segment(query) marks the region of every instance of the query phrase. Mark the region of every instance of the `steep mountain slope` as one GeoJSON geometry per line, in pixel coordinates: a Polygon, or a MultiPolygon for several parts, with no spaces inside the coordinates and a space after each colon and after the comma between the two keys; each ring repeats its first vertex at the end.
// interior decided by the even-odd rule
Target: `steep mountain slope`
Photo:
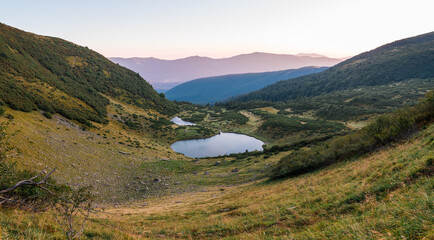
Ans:
{"type": "Polygon", "coordinates": [[[190,81],[177,86],[171,89],[165,93],[166,97],[171,100],[186,101],[198,104],[214,103],[241,94],[247,93],[251,91],[257,90],[280,80],[284,80],[309,74],[324,71],[327,67],[305,67],[305,68],[285,70],[282,71],[259,73],[237,74],[203,78],[190,81]]]}
{"type": "Polygon", "coordinates": [[[279,82],[259,90],[237,98],[232,102],[243,102],[255,100],[268,101],[286,101],[303,97],[317,96],[326,93],[348,89],[354,89],[363,86],[374,86],[390,84],[416,78],[421,79],[426,79],[434,76],[434,32],[429,33],[387,44],[371,51],[363,53],[343,62],[320,73],[279,82]]]}
{"type": "Polygon", "coordinates": [[[137,72],[146,79],[157,89],[163,89],[167,90],[184,82],[195,79],[214,76],[243,73],[253,73],[284,70],[300,68],[308,66],[332,66],[344,60],[342,59],[329,58],[324,56],[311,54],[303,55],[275,54],[255,52],[255,53],[238,55],[233,57],[227,58],[216,59],[205,57],[194,56],[181,59],[171,60],[165,60],[154,58],[109,58],[114,62],[133,70],[137,72]]]}
{"type": "Polygon", "coordinates": [[[53,113],[59,113],[69,118],[89,124],[89,121],[106,122],[106,107],[109,102],[105,95],[118,98],[144,108],[151,108],[161,112],[173,112],[175,108],[174,104],[161,97],[149,84],[136,73],[113,63],[101,55],[89,49],[58,38],[48,37],[25,32],[0,23],[0,104],[6,104],[15,110],[30,111],[38,109],[53,113]]]}

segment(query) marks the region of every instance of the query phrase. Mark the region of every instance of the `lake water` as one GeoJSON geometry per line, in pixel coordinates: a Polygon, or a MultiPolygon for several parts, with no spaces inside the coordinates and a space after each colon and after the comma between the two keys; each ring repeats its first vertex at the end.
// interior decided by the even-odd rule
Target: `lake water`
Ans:
{"type": "Polygon", "coordinates": [[[206,157],[211,157],[228,154],[235,153],[239,153],[247,151],[256,151],[254,150],[263,151],[262,145],[265,143],[257,139],[246,135],[233,133],[222,133],[209,138],[203,139],[185,140],[176,142],[171,145],[172,149],[177,152],[181,153],[187,156],[195,158],[206,157]]]}
{"type": "Polygon", "coordinates": [[[180,118],[179,117],[175,117],[170,120],[171,121],[177,125],[184,126],[192,126],[197,124],[195,124],[190,122],[184,121],[180,118]]]}

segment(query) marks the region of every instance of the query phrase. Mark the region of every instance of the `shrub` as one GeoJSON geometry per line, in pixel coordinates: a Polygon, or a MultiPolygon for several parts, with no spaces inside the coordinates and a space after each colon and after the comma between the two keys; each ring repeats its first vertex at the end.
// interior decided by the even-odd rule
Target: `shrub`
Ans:
{"type": "Polygon", "coordinates": [[[6,114],[5,117],[10,120],[13,120],[15,117],[11,114],[6,114]]]}
{"type": "Polygon", "coordinates": [[[417,128],[433,121],[434,115],[434,94],[432,90],[420,104],[410,108],[401,109],[389,114],[381,116],[364,128],[358,131],[326,141],[322,144],[307,150],[302,149],[294,152],[282,158],[272,170],[271,175],[274,178],[295,175],[312,171],[325,166],[366,153],[391,142],[401,139],[405,137],[417,128]]]}
{"type": "Polygon", "coordinates": [[[52,114],[49,112],[43,112],[43,114],[46,118],[51,119],[52,119],[52,114]]]}
{"type": "MultiPolygon", "coordinates": [[[[10,162],[7,158],[8,153],[16,149],[10,145],[7,132],[8,122],[5,123],[0,123],[0,191],[10,188],[19,182],[25,179],[30,179],[38,174],[32,171],[17,170],[15,162],[10,162]]],[[[38,188],[32,185],[28,185],[15,189],[14,191],[2,193],[0,195],[0,199],[10,199],[13,201],[5,201],[3,206],[8,205],[7,206],[19,204],[23,204],[27,206],[30,206],[35,209],[42,209],[53,201],[55,196],[40,188],[38,188]]],[[[51,192],[58,193],[65,191],[68,187],[64,186],[54,186],[55,181],[49,178],[47,181],[47,187],[51,192]]],[[[40,176],[32,180],[37,182],[42,180],[43,176],[40,176]]]]}

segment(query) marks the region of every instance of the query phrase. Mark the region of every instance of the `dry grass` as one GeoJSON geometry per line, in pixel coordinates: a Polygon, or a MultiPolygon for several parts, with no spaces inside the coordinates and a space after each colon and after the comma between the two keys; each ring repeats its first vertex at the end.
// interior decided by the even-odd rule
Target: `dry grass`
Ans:
{"type": "Polygon", "coordinates": [[[280,111],[279,110],[273,107],[262,107],[264,108],[259,108],[259,110],[260,110],[271,113],[272,114],[276,114],[280,111]]]}
{"type": "Polygon", "coordinates": [[[12,144],[18,147],[18,154],[11,159],[17,162],[20,168],[27,169],[41,170],[46,167],[51,168],[56,168],[57,172],[53,175],[59,182],[67,183],[73,186],[86,185],[93,185],[97,194],[103,199],[113,202],[124,201],[133,197],[130,192],[136,192],[135,198],[147,195],[136,185],[138,176],[142,176],[149,170],[142,166],[146,163],[151,163],[163,159],[185,159],[185,157],[172,151],[167,144],[142,133],[123,128],[121,123],[113,121],[106,125],[98,125],[99,129],[82,130],[80,126],[58,115],[54,115],[52,119],[48,119],[38,112],[26,113],[7,109],[7,112],[13,114],[15,118],[10,127],[11,132],[16,132],[12,139],[12,144]],[[140,148],[131,145],[129,141],[140,141],[140,148]],[[130,154],[125,156],[122,152],[130,154]]]}
{"type": "Polygon", "coordinates": [[[248,111],[244,110],[243,110],[239,112],[248,118],[249,118],[249,120],[246,124],[248,127],[250,133],[252,133],[256,132],[261,125],[262,125],[263,121],[260,117],[248,111]]]}
{"type": "MultiPolygon", "coordinates": [[[[11,140],[22,149],[20,155],[13,157],[25,168],[49,166],[59,166],[58,180],[93,184],[103,198],[115,198],[114,202],[122,202],[122,205],[108,207],[89,221],[84,236],[88,239],[155,239],[159,238],[176,239],[276,239],[400,239],[434,238],[433,225],[434,219],[432,190],[434,183],[431,177],[434,142],[434,125],[428,128],[409,141],[360,158],[334,165],[322,170],[292,178],[271,182],[260,180],[243,184],[239,183],[252,180],[256,174],[279,159],[281,155],[273,155],[268,158],[257,156],[239,159],[234,158],[204,159],[195,162],[170,151],[165,143],[134,131],[123,129],[121,124],[113,121],[99,129],[84,131],[58,117],[48,120],[39,113],[22,113],[7,109],[16,116],[11,129],[20,131],[11,140]],[[138,200],[139,194],[146,195],[146,191],[137,190],[137,178],[154,172],[175,178],[182,177],[182,187],[189,184],[202,186],[195,191],[192,187],[188,192],[161,196],[147,194],[146,199],[138,200]],[[129,139],[138,139],[153,148],[132,148],[116,142],[129,139]],[[170,158],[170,161],[162,161],[154,156],[170,158]],[[131,155],[121,155],[119,151],[131,152],[131,155]],[[87,176],[81,173],[91,170],[87,176]],[[235,168],[240,170],[235,173],[231,172],[235,168]]],[[[0,211],[0,223],[4,239],[60,239],[62,235],[53,218],[52,213],[36,214],[16,210],[0,211]]],[[[128,111],[137,111],[126,107],[128,111]]]]}
{"type": "Polygon", "coordinates": [[[145,206],[140,202],[120,208],[111,208],[93,218],[89,224],[86,233],[89,238],[104,239],[149,239],[164,238],[201,239],[205,238],[214,239],[218,238],[233,239],[270,239],[274,238],[289,239],[387,239],[404,238],[408,239],[423,238],[428,239],[433,237],[432,180],[428,175],[418,174],[422,169],[426,168],[428,160],[433,158],[433,125],[426,132],[416,139],[389,149],[385,149],[356,161],[352,161],[335,165],[323,170],[278,182],[257,182],[240,186],[226,187],[221,191],[219,187],[212,187],[206,192],[188,193],[162,198],[148,199],[145,206]],[[394,188],[378,188],[389,182],[397,183],[394,188]],[[356,195],[363,192],[367,194],[364,198],[357,200],[356,195]]]}
{"type": "Polygon", "coordinates": [[[349,121],[344,123],[345,125],[346,126],[351,129],[356,129],[354,130],[360,129],[368,125],[368,122],[366,121],[349,121]]]}

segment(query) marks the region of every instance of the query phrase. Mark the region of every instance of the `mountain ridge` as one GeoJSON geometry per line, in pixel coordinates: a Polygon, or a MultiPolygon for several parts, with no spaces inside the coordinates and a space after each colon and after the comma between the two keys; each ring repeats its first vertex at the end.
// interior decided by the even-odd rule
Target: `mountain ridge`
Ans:
{"type": "Polygon", "coordinates": [[[181,84],[165,92],[166,97],[170,100],[182,101],[186,101],[197,104],[211,104],[242,94],[256,90],[279,81],[288,79],[308,74],[320,72],[328,68],[326,67],[305,67],[297,69],[291,69],[279,71],[272,71],[260,73],[230,74],[219,76],[195,79],[181,84]]]}
{"type": "Polygon", "coordinates": [[[167,90],[175,86],[193,79],[231,74],[254,73],[295,69],[310,66],[332,66],[342,61],[343,59],[314,56],[300,56],[289,54],[275,54],[259,52],[242,54],[226,58],[214,58],[198,56],[192,56],[184,58],[169,60],[154,58],[118,58],[114,57],[108,58],[112,61],[139,73],[143,77],[149,80],[152,85],[157,89],[162,89],[167,90]]]}
{"type": "Polygon", "coordinates": [[[334,91],[355,88],[362,86],[374,86],[403,81],[413,78],[417,78],[424,79],[434,77],[434,32],[428,33],[392,42],[381,46],[370,51],[365,52],[351,58],[332,67],[321,73],[296,78],[279,82],[232,100],[232,102],[263,101],[269,101],[274,102],[283,101],[287,101],[299,98],[316,96],[334,91]]]}
{"type": "Polygon", "coordinates": [[[121,98],[131,104],[146,108],[151,108],[161,112],[173,112],[176,106],[162,97],[152,89],[151,85],[137,74],[126,68],[115,64],[100,54],[87,48],[59,38],[43,36],[23,31],[4,24],[0,24],[0,105],[7,105],[14,109],[25,111],[41,110],[51,113],[59,113],[66,117],[90,125],[89,121],[106,122],[107,112],[106,107],[109,103],[107,96],[115,98],[121,98]]]}

